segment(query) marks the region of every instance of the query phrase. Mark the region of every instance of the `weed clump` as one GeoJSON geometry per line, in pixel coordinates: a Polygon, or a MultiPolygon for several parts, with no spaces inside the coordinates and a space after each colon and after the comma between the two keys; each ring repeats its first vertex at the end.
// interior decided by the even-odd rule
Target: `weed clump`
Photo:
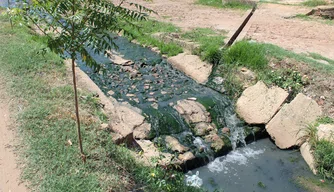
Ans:
{"type": "Polygon", "coordinates": [[[268,59],[266,57],[266,51],[262,45],[257,43],[254,43],[246,41],[242,41],[235,43],[232,47],[225,52],[223,56],[223,61],[225,64],[232,65],[243,66],[249,68],[253,70],[259,70],[264,68],[267,67],[268,63],[268,59]]]}

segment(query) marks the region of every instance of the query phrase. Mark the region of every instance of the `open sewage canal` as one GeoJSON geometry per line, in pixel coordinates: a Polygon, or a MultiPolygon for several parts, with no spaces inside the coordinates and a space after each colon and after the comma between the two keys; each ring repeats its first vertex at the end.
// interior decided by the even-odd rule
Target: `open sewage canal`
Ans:
{"type": "MultiPolygon", "coordinates": [[[[303,191],[293,182],[297,176],[311,176],[310,171],[298,152],[289,150],[279,150],[268,138],[257,141],[247,145],[245,140],[254,140],[253,130],[245,125],[242,121],[238,119],[234,111],[233,104],[226,95],[217,92],[212,89],[197,83],[180,72],[174,69],[158,54],[148,49],[132,43],[121,37],[115,37],[115,43],[120,48],[116,51],[125,59],[133,61],[127,65],[118,65],[110,63],[109,59],[102,55],[92,55],[98,62],[105,63],[104,67],[106,70],[103,74],[95,72],[83,63],[78,62],[79,67],[89,75],[105,94],[113,97],[120,102],[126,102],[141,110],[146,119],[151,125],[150,139],[155,143],[163,146],[165,144],[161,138],[170,135],[178,139],[180,143],[188,148],[196,157],[196,161],[184,169],[194,169],[186,175],[190,185],[199,185],[210,191],[221,189],[228,192],[249,191],[303,191]],[[224,142],[224,148],[213,149],[203,136],[194,133],[192,122],[186,121],[175,108],[176,102],[181,101],[195,101],[203,105],[209,114],[211,125],[217,129],[216,133],[224,142]],[[221,131],[225,127],[229,127],[229,133],[221,131]]],[[[165,151],[171,151],[166,146],[165,151]]]]}

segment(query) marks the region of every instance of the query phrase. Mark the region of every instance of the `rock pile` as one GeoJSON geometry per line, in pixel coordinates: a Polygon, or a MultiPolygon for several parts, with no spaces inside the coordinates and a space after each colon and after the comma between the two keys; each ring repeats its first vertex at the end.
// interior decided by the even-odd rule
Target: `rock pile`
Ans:
{"type": "MultiPolygon", "coordinates": [[[[288,148],[299,146],[302,155],[312,171],[316,174],[314,159],[310,144],[305,138],[307,138],[307,127],[313,123],[322,115],[322,111],[317,102],[306,96],[300,93],[289,103],[282,106],[289,94],[282,89],[277,87],[269,88],[262,82],[258,82],[257,84],[246,89],[238,100],[236,106],[236,110],[240,117],[241,117],[249,124],[264,124],[267,131],[278,147],[282,149],[290,149],[288,148]]],[[[317,135],[318,139],[324,139],[334,143],[334,125],[321,125],[316,129],[318,130],[317,135]]]]}

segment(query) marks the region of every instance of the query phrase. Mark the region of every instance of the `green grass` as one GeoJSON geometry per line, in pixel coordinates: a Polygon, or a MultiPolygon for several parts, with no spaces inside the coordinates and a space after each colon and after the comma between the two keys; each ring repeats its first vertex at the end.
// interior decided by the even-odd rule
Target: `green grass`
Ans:
{"type": "Polygon", "coordinates": [[[162,54],[165,54],[169,56],[174,56],[178,54],[183,52],[183,49],[178,45],[174,43],[166,43],[162,41],[152,37],[152,34],[160,32],[169,33],[175,33],[180,32],[180,29],[171,24],[157,21],[153,20],[148,20],[146,21],[141,21],[136,23],[136,24],[139,28],[139,30],[133,27],[129,26],[127,30],[131,33],[130,40],[135,39],[141,44],[145,46],[149,46],[158,47],[162,54]]]}
{"type": "Polygon", "coordinates": [[[292,97],[300,91],[307,82],[304,82],[300,73],[296,70],[287,68],[274,70],[268,66],[269,59],[274,59],[278,62],[288,58],[298,62],[302,62],[307,64],[314,69],[326,74],[334,74],[334,62],[331,60],[320,55],[312,53],[308,54],[297,54],[274,45],[270,44],[251,42],[245,40],[243,41],[237,42],[231,47],[223,52],[222,60],[218,68],[218,72],[222,76],[226,78],[226,88],[229,94],[233,97],[238,97],[242,92],[242,86],[240,86],[240,82],[235,77],[235,73],[237,73],[239,67],[246,67],[252,70],[257,74],[258,80],[262,80],[269,85],[276,85],[287,90],[290,86],[292,93],[292,97]],[[316,60],[317,59],[328,61],[328,65],[322,63],[316,60]]]}
{"type": "Polygon", "coordinates": [[[328,141],[323,140],[319,140],[319,139],[317,135],[317,127],[321,124],[334,124],[334,119],[333,119],[329,117],[321,117],[313,124],[308,126],[305,130],[307,134],[308,135],[304,138],[307,139],[311,146],[314,152],[313,152],[315,159],[316,164],[316,168],[319,173],[322,177],[326,179],[330,179],[333,183],[334,181],[334,144],[328,141]]]}
{"type": "Polygon", "coordinates": [[[316,167],[319,173],[325,178],[332,179],[330,180],[334,181],[334,144],[324,140],[319,140],[314,147],[314,154],[316,161],[316,167]]]}
{"type": "Polygon", "coordinates": [[[249,68],[253,70],[259,70],[264,68],[267,67],[268,63],[268,59],[266,57],[266,49],[260,44],[255,43],[251,43],[247,41],[241,41],[236,43],[224,53],[223,60],[224,63],[231,65],[243,66],[249,68]]]}
{"type": "Polygon", "coordinates": [[[196,191],[197,189],[184,186],[183,174],[167,169],[145,167],[135,161],[127,148],[114,145],[107,130],[99,130],[99,125],[106,120],[98,103],[98,99],[84,90],[79,91],[83,142],[84,150],[87,155],[87,161],[84,165],[80,158],[77,145],[76,128],[74,111],[72,86],[67,76],[66,68],[58,56],[49,52],[44,55],[35,54],[45,46],[44,38],[29,33],[27,29],[15,27],[13,32],[10,28],[7,18],[0,17],[0,73],[8,88],[8,93],[15,101],[12,108],[17,114],[18,131],[21,142],[17,149],[23,164],[23,179],[27,181],[33,191],[43,191],[58,192],[69,191],[73,192],[80,191],[128,191],[140,188],[144,191],[196,191]],[[69,139],[74,145],[68,145],[69,139]]]}
{"type": "Polygon", "coordinates": [[[233,0],[229,0],[224,4],[223,5],[222,0],[197,0],[196,4],[197,3],[198,4],[215,7],[218,8],[235,9],[240,9],[244,10],[251,9],[252,7],[252,5],[248,2],[244,2],[237,0],[238,1],[233,0]]]}
{"type": "Polygon", "coordinates": [[[222,52],[219,49],[223,46],[225,37],[224,38],[223,34],[219,34],[213,30],[208,28],[196,28],[191,31],[183,33],[181,36],[183,38],[188,39],[194,42],[196,42],[200,44],[200,48],[199,53],[194,53],[201,56],[202,60],[205,60],[213,64],[217,64],[219,63],[222,56],[222,52]]]}
{"type": "Polygon", "coordinates": [[[314,7],[323,5],[327,5],[328,3],[324,0],[308,0],[304,2],[303,1],[302,5],[310,7],[314,7]]]}

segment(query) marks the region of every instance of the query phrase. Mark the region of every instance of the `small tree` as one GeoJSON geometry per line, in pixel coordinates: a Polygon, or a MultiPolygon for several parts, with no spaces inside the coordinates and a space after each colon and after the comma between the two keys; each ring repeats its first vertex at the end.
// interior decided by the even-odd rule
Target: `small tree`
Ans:
{"type": "Polygon", "coordinates": [[[76,80],[75,61],[80,59],[97,72],[101,70],[102,65],[94,60],[88,52],[87,48],[91,49],[98,54],[106,54],[106,51],[117,47],[113,41],[110,32],[122,32],[126,35],[131,33],[125,29],[130,25],[135,26],[132,22],[147,19],[147,14],[153,11],[140,5],[133,3],[129,3],[125,0],[121,0],[117,5],[108,0],[34,0],[30,3],[27,3],[24,9],[24,18],[38,28],[48,39],[48,47],[54,52],[64,57],[69,57],[71,60],[74,92],[75,98],[75,106],[77,129],[78,139],[81,156],[84,163],[86,158],[83,151],[81,134],[76,80]],[[124,5],[126,5],[131,8],[125,8],[124,5]]]}

